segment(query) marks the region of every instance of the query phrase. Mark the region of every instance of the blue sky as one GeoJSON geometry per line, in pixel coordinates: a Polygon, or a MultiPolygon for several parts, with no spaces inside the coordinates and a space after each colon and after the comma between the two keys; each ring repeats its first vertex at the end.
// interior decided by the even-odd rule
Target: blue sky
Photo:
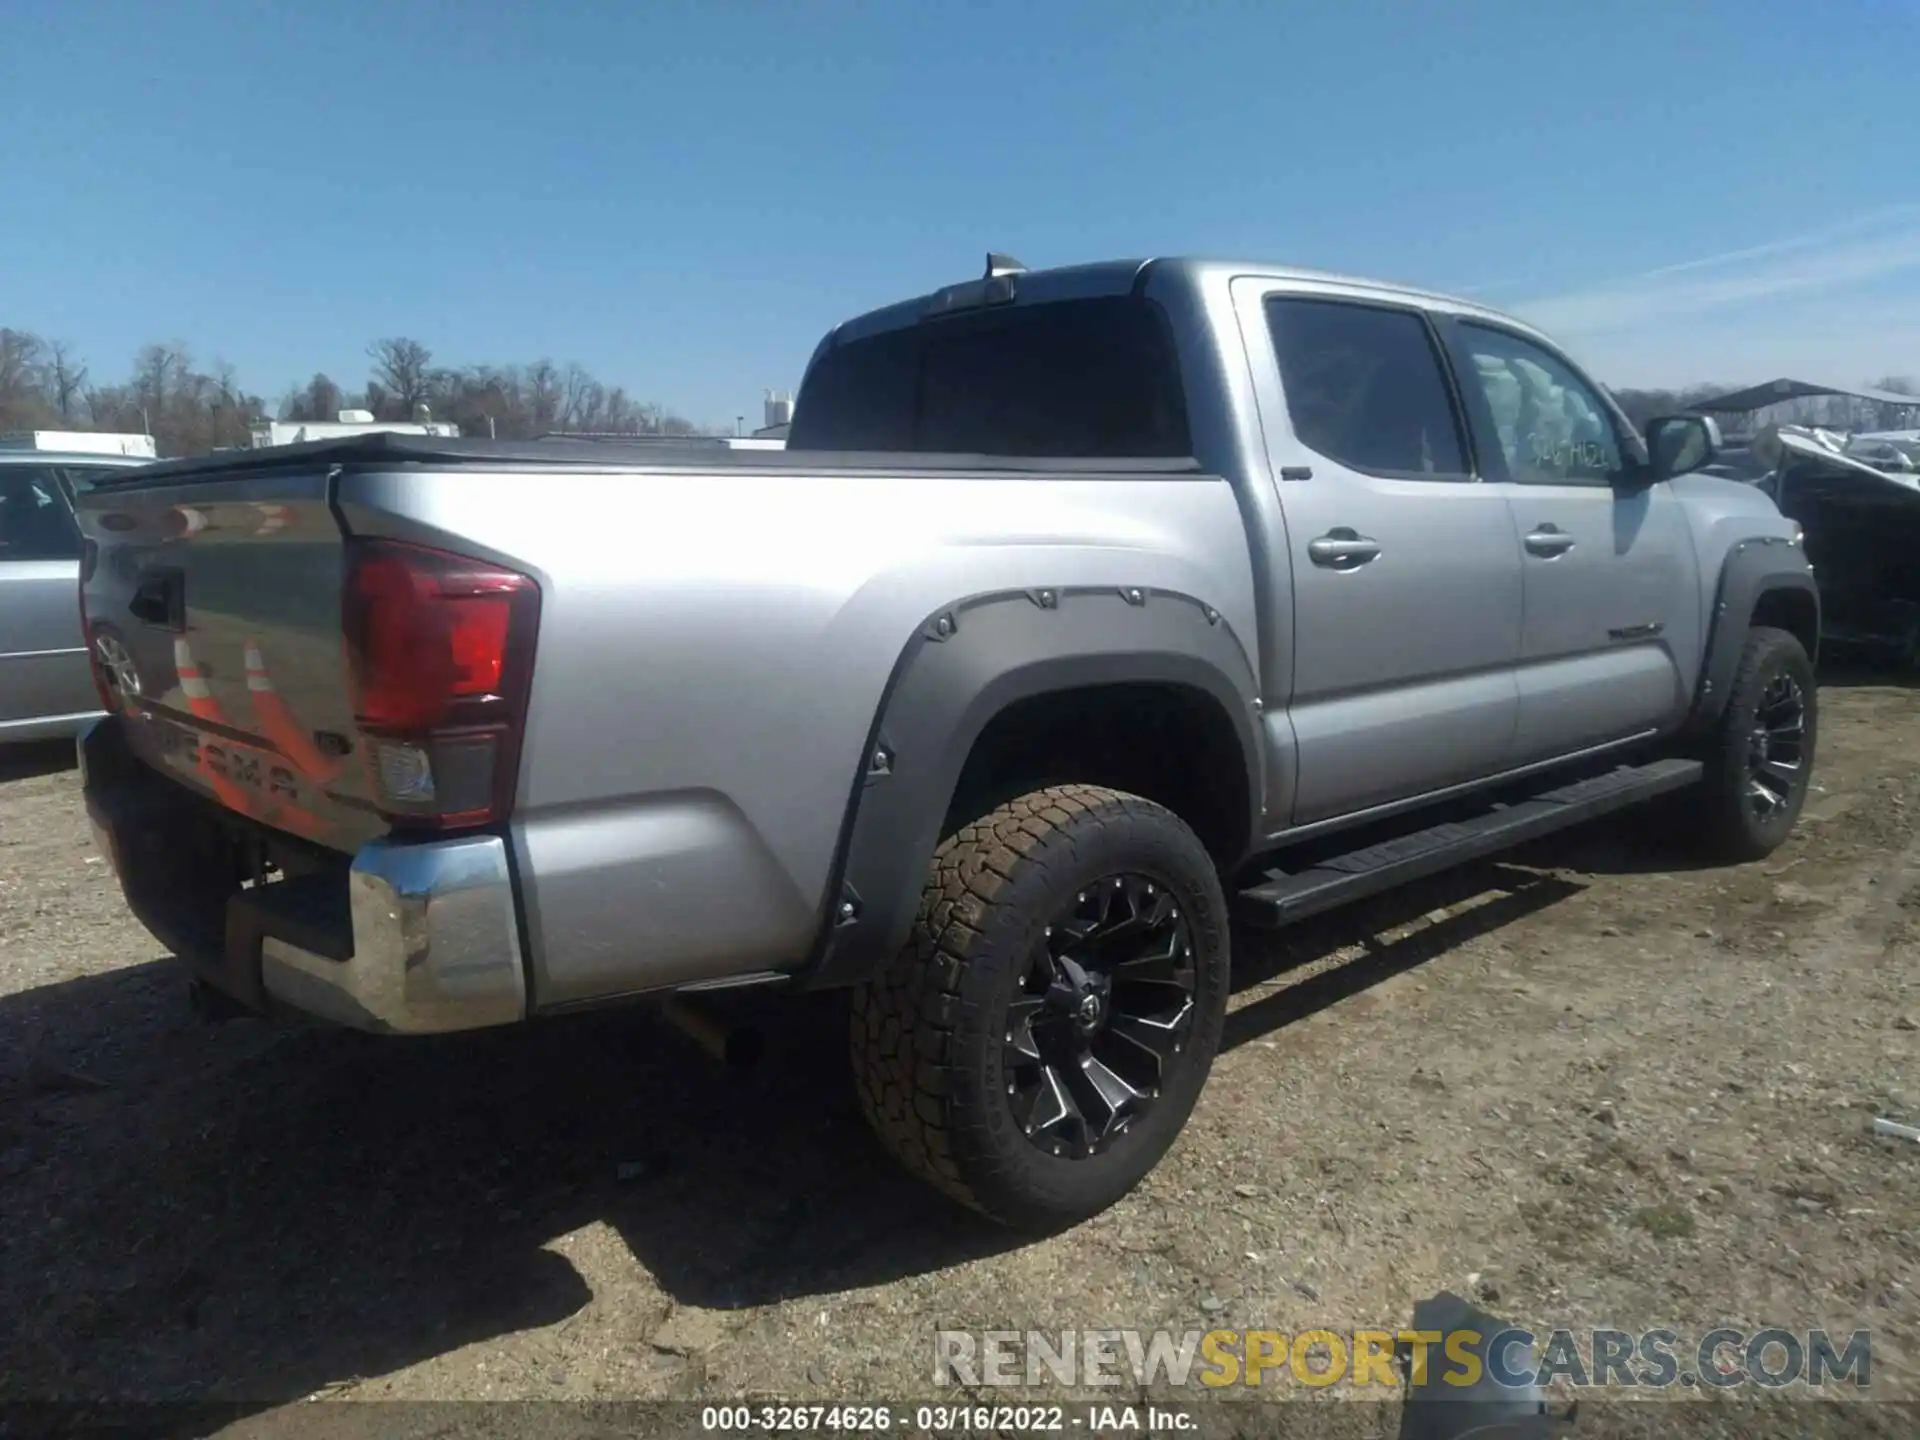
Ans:
{"type": "Polygon", "coordinates": [[[142,341],[177,338],[272,398],[318,369],[356,385],[373,337],[415,336],[446,362],[567,359],[704,422],[755,414],[762,386],[793,386],[819,333],[845,315],[975,273],[989,247],[1040,265],[1147,252],[1230,255],[1336,268],[1471,293],[1552,327],[1611,384],[1747,381],[1792,371],[1847,380],[1920,371],[1920,11],[1917,0],[1608,0],[1341,0],[893,3],[507,3],[10,0],[0,44],[0,116],[8,222],[0,225],[0,323],[72,341],[100,374],[119,376],[142,341]]]}

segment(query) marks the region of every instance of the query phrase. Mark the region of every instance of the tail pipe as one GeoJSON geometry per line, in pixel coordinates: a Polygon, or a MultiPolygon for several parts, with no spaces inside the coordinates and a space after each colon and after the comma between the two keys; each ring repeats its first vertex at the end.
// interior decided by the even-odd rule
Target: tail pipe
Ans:
{"type": "Polygon", "coordinates": [[[758,1064],[765,1051],[764,1035],[754,1027],[734,1022],[710,1005],[687,995],[674,995],[665,1000],[661,1007],[664,1017],[713,1059],[728,1068],[746,1070],[758,1064]]]}

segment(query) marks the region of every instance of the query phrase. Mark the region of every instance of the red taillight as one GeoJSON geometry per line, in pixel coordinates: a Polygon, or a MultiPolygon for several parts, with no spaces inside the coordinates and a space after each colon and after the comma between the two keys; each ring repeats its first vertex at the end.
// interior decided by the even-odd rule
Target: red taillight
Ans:
{"type": "Polygon", "coordinates": [[[350,539],[343,616],[357,725],[367,742],[368,771],[376,798],[392,820],[443,828],[486,823],[503,818],[510,807],[538,617],[538,591],[530,577],[481,561],[398,541],[350,539]]]}

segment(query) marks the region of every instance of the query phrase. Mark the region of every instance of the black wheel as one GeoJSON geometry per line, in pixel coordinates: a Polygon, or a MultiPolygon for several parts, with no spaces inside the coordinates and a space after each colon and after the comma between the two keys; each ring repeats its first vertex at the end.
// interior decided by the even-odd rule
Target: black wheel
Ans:
{"type": "Polygon", "coordinates": [[[1813,668],[1803,646],[1790,632],[1758,626],[1748,635],[1723,716],[1705,748],[1707,771],[1699,819],[1708,845],[1716,857],[1735,862],[1759,859],[1776,849],[1790,832],[1804,803],[1811,777],[1817,730],[1817,690],[1813,668]]]}
{"type": "Polygon", "coordinates": [[[1192,1110],[1218,1047],[1228,992],[1229,943],[1225,899],[1211,860],[1194,833],[1171,811],[1135,796],[1093,786],[1060,786],[1025,794],[964,827],[937,850],[910,941],[888,970],[853,993],[851,1051],[863,1110],[885,1144],[910,1170],[954,1198],[1007,1225],[1050,1230],[1096,1214],[1126,1194],[1167,1152],[1192,1110]]]}

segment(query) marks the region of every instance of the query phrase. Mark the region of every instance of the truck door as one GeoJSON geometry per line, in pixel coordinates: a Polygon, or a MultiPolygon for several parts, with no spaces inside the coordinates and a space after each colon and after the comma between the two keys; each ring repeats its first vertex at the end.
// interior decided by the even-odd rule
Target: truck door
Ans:
{"type": "Polygon", "coordinates": [[[1521,572],[1506,485],[1485,483],[1475,470],[1460,409],[1431,319],[1414,306],[1248,278],[1236,283],[1236,304],[1248,350],[1272,476],[1284,516],[1292,584],[1274,591],[1289,612],[1268,617],[1291,642],[1289,713],[1298,750],[1293,825],[1301,826],[1418,796],[1495,773],[1508,763],[1519,704],[1514,672],[1520,648],[1521,572]]]}
{"type": "Polygon", "coordinates": [[[1677,718],[1689,693],[1675,655],[1698,655],[1701,624],[1693,542],[1681,509],[1667,484],[1624,486],[1624,423],[1591,382],[1561,356],[1526,335],[1479,319],[1443,321],[1471,428],[1488,474],[1508,480],[1524,580],[1515,763],[1543,761],[1649,732],[1677,718]]]}

